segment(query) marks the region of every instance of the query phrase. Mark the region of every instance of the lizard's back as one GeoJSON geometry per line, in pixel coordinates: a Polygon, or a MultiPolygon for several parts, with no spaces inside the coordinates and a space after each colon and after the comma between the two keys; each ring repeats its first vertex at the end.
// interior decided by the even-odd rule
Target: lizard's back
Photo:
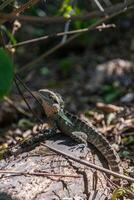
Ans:
{"type": "Polygon", "coordinates": [[[97,131],[94,127],[85,123],[75,116],[67,112],[65,113],[67,117],[72,123],[72,125],[67,123],[66,122],[64,119],[60,118],[58,119],[57,124],[60,130],[66,134],[73,137],[73,138],[79,142],[87,142],[93,145],[103,156],[106,160],[111,170],[119,173],[121,172],[121,168],[119,165],[120,160],[118,155],[111,146],[110,144],[102,134],[97,131]]]}

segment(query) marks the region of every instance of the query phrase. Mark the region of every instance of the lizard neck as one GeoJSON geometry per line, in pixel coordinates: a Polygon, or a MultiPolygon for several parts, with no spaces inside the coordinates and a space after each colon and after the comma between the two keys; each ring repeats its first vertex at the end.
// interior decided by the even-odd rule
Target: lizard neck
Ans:
{"type": "Polygon", "coordinates": [[[64,110],[60,110],[56,115],[53,115],[53,119],[57,124],[57,125],[62,122],[62,123],[64,126],[65,128],[66,125],[69,126],[73,125],[73,123],[70,118],[66,113],[64,110]]]}

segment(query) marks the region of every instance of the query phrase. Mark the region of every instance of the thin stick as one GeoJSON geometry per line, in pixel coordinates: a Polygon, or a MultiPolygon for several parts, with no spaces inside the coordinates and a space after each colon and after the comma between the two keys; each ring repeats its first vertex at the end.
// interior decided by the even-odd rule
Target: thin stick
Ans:
{"type": "Polygon", "coordinates": [[[100,11],[104,12],[104,9],[98,0],[94,0],[94,1],[100,10],[100,11]]]}
{"type": "Polygon", "coordinates": [[[73,175],[59,174],[55,174],[44,172],[23,172],[19,171],[21,172],[17,171],[5,170],[0,170],[0,174],[13,174],[17,175],[15,174],[20,175],[30,175],[34,176],[32,175],[37,176],[43,176],[47,177],[48,176],[63,177],[68,177],[77,178],[81,178],[81,176],[77,175],[73,175]]]}
{"type": "Polygon", "coordinates": [[[86,161],[75,157],[74,156],[64,152],[60,150],[58,150],[53,147],[48,146],[47,144],[41,143],[41,145],[46,147],[55,152],[62,155],[63,156],[65,156],[79,163],[95,169],[111,175],[117,177],[124,179],[131,182],[134,182],[134,178],[129,177],[122,174],[120,174],[105,168],[92,163],[86,161]]]}
{"type": "MultiPolygon", "coordinates": [[[[22,92],[16,80],[19,80],[17,79],[16,78],[15,76],[14,81],[15,83],[18,90],[18,91],[22,97],[28,108],[30,110],[34,117],[36,117],[36,119],[42,123],[44,122],[36,115],[36,114],[32,109],[29,104],[22,92]]],[[[18,76],[16,77],[18,78],[18,76]]],[[[31,93],[30,92],[30,94],[31,94],[31,93]]]]}
{"type": "MultiPolygon", "coordinates": [[[[27,9],[31,6],[37,3],[39,0],[29,0],[29,1],[23,4],[18,8],[14,10],[10,15],[9,13],[10,17],[11,18],[12,18],[16,16],[18,14],[25,11],[27,9]]],[[[8,18],[7,17],[6,19],[5,14],[1,13],[3,14],[0,14],[1,15],[0,19],[1,17],[0,22],[0,24],[4,23],[10,19],[8,18]]]]}
{"type": "MultiPolygon", "coordinates": [[[[13,44],[5,45],[6,48],[11,48],[18,47],[24,45],[33,43],[48,39],[54,37],[59,37],[65,35],[69,35],[79,33],[83,33],[88,31],[90,29],[88,28],[82,28],[84,29],[79,29],[70,31],[55,33],[56,34],[51,34],[43,36],[28,40],[16,43],[17,44],[11,45],[13,44]]],[[[97,29],[101,30],[100,29],[113,28],[117,27],[115,25],[115,24],[108,24],[104,26],[99,26],[94,28],[97,29]]]]}
{"type": "Polygon", "coordinates": [[[36,100],[41,107],[42,109],[42,106],[40,102],[37,98],[31,91],[27,86],[20,78],[16,73],[15,75],[15,79],[17,79],[21,84],[24,88],[25,89],[30,93],[32,97],[36,100]]]}
{"type": "Polygon", "coordinates": [[[21,21],[24,21],[28,23],[47,24],[49,24],[54,23],[52,24],[59,23],[64,23],[70,19],[71,21],[82,20],[88,20],[94,17],[103,17],[112,14],[114,12],[118,12],[119,10],[123,10],[129,6],[133,6],[134,0],[127,0],[126,3],[119,3],[106,9],[105,10],[104,12],[100,11],[96,11],[98,10],[88,13],[87,13],[83,15],[72,16],[68,18],[62,16],[46,17],[48,16],[43,17],[29,16],[20,15],[18,16],[10,14],[0,13],[0,17],[3,18],[5,18],[7,20],[12,20],[17,19],[21,21]]]}

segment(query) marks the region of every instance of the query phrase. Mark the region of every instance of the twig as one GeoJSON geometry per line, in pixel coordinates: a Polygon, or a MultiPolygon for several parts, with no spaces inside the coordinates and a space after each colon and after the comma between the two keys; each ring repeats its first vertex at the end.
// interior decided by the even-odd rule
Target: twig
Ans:
{"type": "MultiPolygon", "coordinates": [[[[100,11],[104,12],[104,9],[98,0],[94,0],[94,1],[100,10],[100,11]]],[[[105,27],[105,23],[103,23],[102,26],[105,27]]],[[[100,28],[100,30],[101,30],[101,29],[100,28]]]]}
{"type": "Polygon", "coordinates": [[[64,152],[60,150],[58,150],[53,147],[48,146],[47,144],[41,143],[41,145],[46,147],[55,152],[62,155],[62,156],[66,156],[71,159],[79,163],[84,165],[95,169],[111,175],[115,177],[116,177],[127,180],[127,181],[134,182],[134,178],[129,177],[122,174],[120,174],[105,168],[92,163],[86,161],[75,157],[74,156],[64,152]]]}
{"type": "Polygon", "coordinates": [[[6,22],[8,20],[12,20],[17,19],[21,21],[24,21],[28,23],[35,23],[39,24],[40,23],[44,24],[57,23],[64,23],[70,19],[71,21],[82,20],[89,20],[90,18],[97,17],[103,17],[112,14],[113,12],[117,12],[121,10],[127,9],[127,7],[133,6],[134,0],[127,0],[126,3],[119,3],[115,5],[110,7],[110,8],[105,9],[105,12],[99,11],[94,11],[90,13],[87,13],[83,15],[72,16],[68,18],[62,17],[63,16],[45,17],[41,17],[29,16],[25,16],[21,15],[17,16],[10,14],[8,14],[0,13],[0,17],[3,18],[1,17],[5,18],[6,22]]]}
{"type": "MultiPolygon", "coordinates": [[[[44,122],[36,115],[36,114],[32,109],[29,104],[27,100],[23,94],[23,93],[20,88],[17,82],[18,79],[19,81],[20,83],[20,80],[18,78],[18,76],[15,76],[14,81],[18,90],[18,91],[22,97],[28,108],[36,119],[42,123],[44,122]]],[[[31,90],[30,93],[31,95],[31,90]]],[[[33,94],[32,93],[32,95],[33,95],[33,94]]]]}
{"type": "Polygon", "coordinates": [[[24,89],[28,91],[31,95],[38,103],[41,107],[42,109],[42,106],[40,102],[37,98],[33,93],[32,91],[31,93],[31,91],[28,87],[21,79],[16,73],[15,75],[15,79],[19,81],[24,88],[24,89]]]}
{"type": "Polygon", "coordinates": [[[44,172],[20,172],[22,171],[18,172],[20,171],[2,170],[0,168],[0,174],[10,174],[25,175],[29,175],[34,176],[32,175],[37,176],[43,176],[47,177],[48,176],[63,177],[68,177],[77,178],[81,178],[81,176],[77,175],[73,175],[59,174],[55,174],[44,172]]]}
{"type": "Polygon", "coordinates": [[[101,25],[96,27],[96,29],[100,30],[101,32],[103,29],[112,28],[116,28],[116,25],[114,24],[104,24],[104,23],[101,25]]]}
{"type": "Polygon", "coordinates": [[[67,39],[67,35],[69,35],[66,33],[70,32],[69,29],[71,21],[72,20],[68,20],[65,24],[64,32],[63,37],[61,41],[61,43],[65,44],[63,43],[65,43],[67,39]]]}
{"type": "MultiPolygon", "coordinates": [[[[16,15],[22,12],[23,12],[31,6],[37,3],[39,0],[29,0],[29,1],[22,5],[18,8],[14,10],[10,15],[9,13],[10,19],[12,19],[15,17],[16,17],[16,15]]],[[[0,17],[1,17],[0,22],[0,24],[4,23],[9,20],[9,18],[4,16],[8,15],[6,14],[0,13],[1,16],[0,17]]]]}
{"type": "MultiPolygon", "coordinates": [[[[65,35],[69,35],[79,33],[83,33],[88,31],[90,29],[88,28],[82,28],[84,29],[79,29],[70,31],[57,33],[53,34],[47,35],[40,37],[28,40],[21,42],[18,43],[13,45],[9,44],[10,45],[5,45],[6,48],[11,48],[18,47],[24,45],[30,44],[36,42],[37,42],[48,39],[49,38],[55,37],[59,37],[65,35]]],[[[105,25],[101,25],[94,28],[97,29],[98,29],[101,30],[99,29],[103,30],[101,29],[112,28],[110,27],[115,28],[115,24],[106,24],[108,25],[103,26],[105,25]]]]}
{"type": "Polygon", "coordinates": [[[104,9],[98,0],[94,0],[94,1],[100,10],[100,11],[104,12],[104,9]]]}
{"type": "MultiPolygon", "coordinates": [[[[38,65],[35,65],[38,63],[43,59],[47,57],[53,53],[57,50],[64,46],[64,45],[69,43],[73,40],[80,36],[83,32],[82,33],[78,33],[72,36],[68,39],[67,38],[66,43],[62,44],[61,43],[55,46],[46,52],[44,53],[35,60],[32,61],[24,66],[23,67],[23,68],[18,72],[23,71],[29,68],[30,70],[31,66],[33,70],[33,67],[38,67],[38,65]]],[[[126,11],[124,8],[123,10],[121,10],[115,13],[110,15],[111,16],[106,16],[100,20],[88,27],[88,31],[91,31],[92,30],[101,24],[107,21],[107,20],[112,18],[126,11]]],[[[130,0],[133,1],[134,3],[134,0],[130,0]]],[[[129,9],[128,7],[127,10],[129,9]]]]}

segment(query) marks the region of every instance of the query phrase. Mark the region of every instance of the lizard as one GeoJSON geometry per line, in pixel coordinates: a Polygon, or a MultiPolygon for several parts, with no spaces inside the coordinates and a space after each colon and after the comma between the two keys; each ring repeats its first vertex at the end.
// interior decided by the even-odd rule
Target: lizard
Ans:
{"type": "Polygon", "coordinates": [[[107,162],[110,169],[118,173],[122,173],[122,168],[119,166],[120,160],[118,155],[114,150],[106,138],[91,125],[88,124],[80,119],[74,115],[65,110],[65,104],[60,94],[59,94],[47,89],[42,89],[37,92],[33,92],[33,93],[41,104],[50,124],[52,125],[53,129],[50,129],[39,133],[33,138],[31,138],[12,148],[6,152],[4,153],[2,157],[5,158],[12,156],[16,156],[25,151],[30,150],[39,145],[40,142],[45,140],[46,139],[51,137],[57,133],[57,129],[61,132],[72,137],[75,141],[86,144],[90,143],[91,144],[98,150],[105,159],[107,162]]]}
{"type": "Polygon", "coordinates": [[[113,171],[118,173],[122,173],[122,169],[120,165],[120,159],[117,153],[112,147],[106,138],[99,132],[97,130],[93,125],[90,125],[83,121],[81,119],[65,110],[65,104],[60,94],[59,94],[47,89],[41,89],[36,92],[34,92],[34,94],[41,104],[50,124],[56,129],[65,134],[68,135],[78,142],[87,144],[89,143],[93,145],[101,154],[104,157],[108,164],[109,168],[113,171]]]}

